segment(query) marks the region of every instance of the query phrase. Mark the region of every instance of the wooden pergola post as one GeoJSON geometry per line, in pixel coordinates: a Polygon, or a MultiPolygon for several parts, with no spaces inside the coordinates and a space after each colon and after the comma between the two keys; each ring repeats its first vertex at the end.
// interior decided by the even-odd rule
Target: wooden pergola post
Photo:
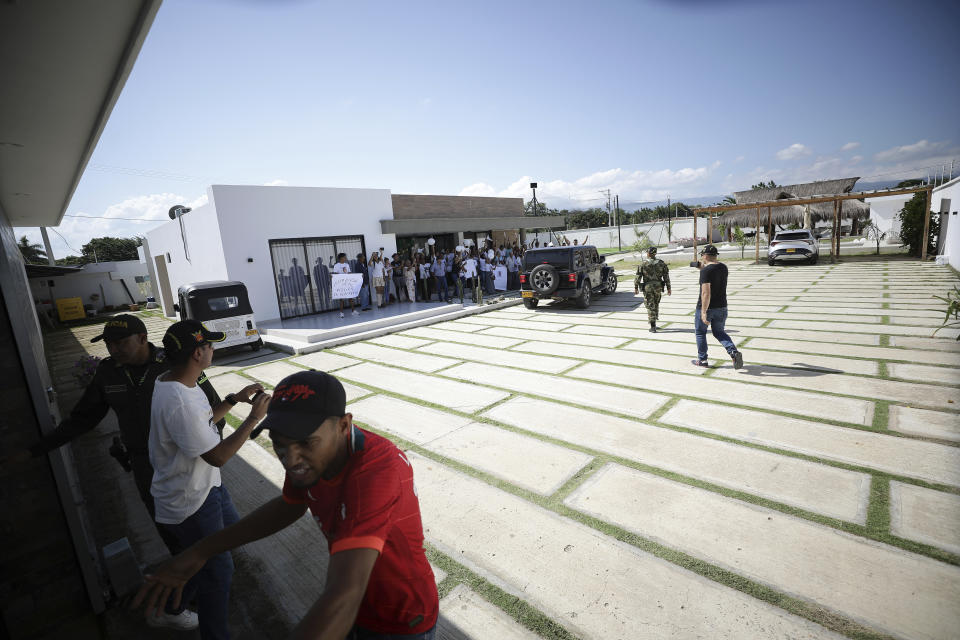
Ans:
{"type": "Polygon", "coordinates": [[[931,213],[931,204],[932,188],[926,190],[924,225],[923,230],[921,254],[921,261],[925,261],[927,257],[927,249],[929,238],[929,229],[931,213]]]}
{"type": "Polygon", "coordinates": [[[768,219],[767,223],[768,233],[768,246],[773,237],[772,210],[770,206],[767,207],[768,219]]]}
{"type": "Polygon", "coordinates": [[[697,256],[697,223],[698,211],[694,209],[693,214],[693,255],[695,259],[697,256]]]}
{"type": "Polygon", "coordinates": [[[757,206],[757,223],[755,229],[755,264],[759,264],[759,234],[761,226],[761,208],[757,206]]]}
{"type": "Polygon", "coordinates": [[[713,212],[708,212],[708,228],[707,243],[709,244],[713,243],[713,212]]]}

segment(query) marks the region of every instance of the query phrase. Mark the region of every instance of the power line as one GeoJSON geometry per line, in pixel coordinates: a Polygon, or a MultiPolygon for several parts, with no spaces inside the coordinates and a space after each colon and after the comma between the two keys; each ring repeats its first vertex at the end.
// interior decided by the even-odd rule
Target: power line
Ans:
{"type": "Polygon", "coordinates": [[[78,214],[64,214],[64,217],[68,217],[85,218],[96,219],[119,220],[139,222],[162,222],[165,220],[159,219],[139,219],[118,217],[106,216],[94,216],[78,214]]]}
{"type": "Polygon", "coordinates": [[[73,252],[78,254],[82,254],[82,252],[77,250],[70,245],[63,236],[56,228],[52,227],[47,227],[56,233],[63,241],[66,246],[73,252]]]}

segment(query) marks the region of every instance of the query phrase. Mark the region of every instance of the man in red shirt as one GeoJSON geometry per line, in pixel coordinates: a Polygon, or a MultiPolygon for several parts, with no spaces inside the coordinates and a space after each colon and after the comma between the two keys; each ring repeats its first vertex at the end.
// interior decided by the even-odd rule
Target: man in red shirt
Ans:
{"type": "Polygon", "coordinates": [[[148,616],[173,595],[175,606],[188,579],[201,569],[209,557],[279,532],[300,518],[308,508],[327,539],[330,556],[325,590],[294,631],[294,639],[373,640],[401,637],[410,640],[433,640],[439,607],[435,578],[424,553],[422,523],[410,462],[391,441],[352,425],[352,415],[345,412],[345,391],[337,378],[319,371],[303,371],[287,377],[276,386],[262,429],[269,429],[275,451],[287,471],[282,494],[233,525],[203,539],[165,563],[147,579],[134,601],[134,608],[146,599],[148,616]]]}

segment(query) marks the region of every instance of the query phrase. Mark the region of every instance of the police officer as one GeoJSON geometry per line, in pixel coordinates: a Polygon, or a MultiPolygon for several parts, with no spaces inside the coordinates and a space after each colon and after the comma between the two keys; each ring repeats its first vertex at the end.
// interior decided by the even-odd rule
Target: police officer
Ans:
{"type": "Polygon", "coordinates": [[[650,326],[649,332],[657,332],[656,322],[658,318],[659,304],[664,287],[668,296],[672,295],[669,274],[669,269],[665,262],[656,257],[657,247],[651,247],[647,249],[648,260],[638,266],[635,281],[635,295],[639,293],[642,285],[644,296],[644,303],[647,309],[650,326]]]}
{"type": "MultiPolygon", "coordinates": [[[[127,470],[132,471],[138,492],[150,515],[154,520],[154,502],[150,490],[153,474],[148,455],[148,438],[153,390],[156,378],[169,369],[164,351],[148,341],[146,327],[138,317],[128,314],[115,316],[105,324],[101,334],[93,338],[90,342],[104,341],[111,356],[100,361],[92,379],[68,417],[27,451],[20,451],[12,460],[23,460],[42,455],[69,442],[97,426],[112,408],[116,414],[120,431],[120,439],[110,451],[127,470]]],[[[218,407],[222,401],[204,373],[197,380],[212,407],[218,407]]],[[[160,536],[173,554],[180,550],[176,540],[161,530],[160,536]]],[[[247,389],[260,389],[260,385],[251,385],[238,394],[248,398],[247,389]]],[[[230,393],[226,402],[237,403],[230,393]]],[[[225,421],[221,420],[217,425],[221,430],[225,421]]]]}

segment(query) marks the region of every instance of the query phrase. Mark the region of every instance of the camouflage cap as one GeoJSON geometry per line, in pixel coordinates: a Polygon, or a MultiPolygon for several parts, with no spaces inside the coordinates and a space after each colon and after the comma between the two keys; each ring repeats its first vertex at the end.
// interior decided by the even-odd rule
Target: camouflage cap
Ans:
{"type": "Polygon", "coordinates": [[[653,246],[647,249],[647,251],[648,255],[653,256],[657,254],[657,247],[653,246]]]}

